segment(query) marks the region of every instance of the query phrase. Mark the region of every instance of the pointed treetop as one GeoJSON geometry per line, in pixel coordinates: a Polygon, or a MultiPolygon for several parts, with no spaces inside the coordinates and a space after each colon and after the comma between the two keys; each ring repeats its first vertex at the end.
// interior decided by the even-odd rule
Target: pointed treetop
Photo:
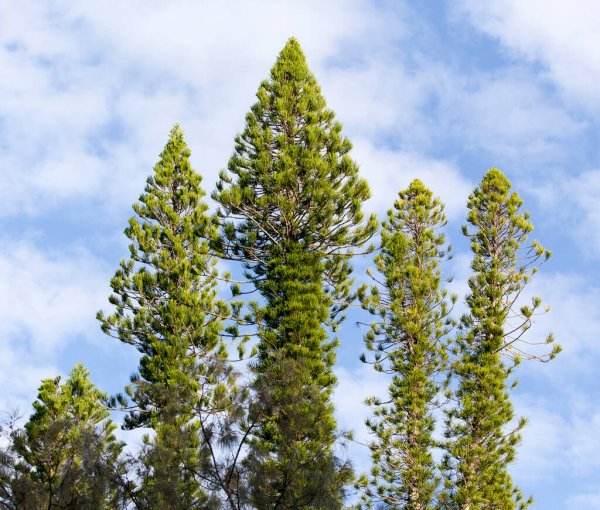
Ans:
{"type": "Polygon", "coordinates": [[[335,118],[334,112],[328,108],[316,78],[309,69],[298,41],[291,37],[283,48],[271,70],[269,79],[263,81],[257,92],[258,100],[247,115],[245,129],[236,139],[235,151],[228,165],[228,172],[222,172],[214,198],[224,206],[223,214],[236,219],[252,218],[237,233],[243,237],[252,232],[246,241],[263,246],[276,246],[283,237],[290,236],[317,251],[322,250],[331,255],[338,250],[328,251],[333,246],[360,246],[374,234],[376,221],[374,217],[363,223],[362,205],[370,196],[368,185],[358,174],[358,166],[350,157],[351,143],[341,132],[343,127],[335,118]]]}
{"type": "Polygon", "coordinates": [[[277,59],[277,63],[289,61],[290,62],[303,62],[306,66],[306,59],[301,47],[299,43],[296,38],[292,37],[286,42],[283,48],[280,52],[277,59]]]}
{"type": "Polygon", "coordinates": [[[474,189],[468,200],[468,205],[469,211],[467,219],[471,224],[476,225],[480,222],[483,215],[490,214],[501,214],[502,208],[506,207],[509,214],[527,232],[532,231],[532,226],[525,225],[526,221],[529,217],[528,213],[518,214],[519,209],[522,205],[522,200],[516,192],[511,192],[511,182],[502,171],[493,166],[483,177],[479,186],[474,189]]]}
{"type": "Polygon", "coordinates": [[[423,182],[420,179],[416,178],[412,180],[409,186],[409,190],[410,188],[421,189],[427,189],[423,182]]]}
{"type": "Polygon", "coordinates": [[[399,192],[397,200],[394,203],[394,208],[388,211],[387,216],[392,225],[396,224],[398,214],[403,214],[402,211],[406,208],[410,209],[413,214],[417,214],[423,221],[430,216],[432,209],[439,209],[440,216],[437,218],[441,225],[447,223],[443,214],[444,206],[439,199],[434,197],[432,192],[420,179],[413,179],[407,188],[399,192]]]}
{"type": "MultiPolygon", "coordinates": [[[[184,137],[184,133],[179,123],[175,123],[170,132],[168,142],[159,157],[166,159],[168,164],[174,164],[177,156],[185,158],[190,158],[191,152],[186,143],[184,137]]],[[[160,162],[155,167],[155,171],[162,162],[163,166],[165,162],[158,161],[160,162]]]]}
{"type": "Polygon", "coordinates": [[[407,189],[399,192],[399,197],[408,193],[412,195],[419,194],[424,194],[429,196],[433,195],[431,191],[420,179],[414,178],[410,183],[407,189]]]}
{"type": "Polygon", "coordinates": [[[502,194],[507,194],[511,187],[511,182],[501,170],[496,167],[492,167],[491,169],[487,171],[483,178],[481,182],[481,187],[482,191],[490,190],[493,189],[502,194]]]}
{"type": "MultiPolygon", "coordinates": [[[[270,72],[270,78],[275,83],[309,83],[317,86],[316,93],[320,92],[314,76],[310,71],[307,64],[305,56],[298,41],[294,38],[290,38],[285,45],[279,54],[270,72]]],[[[293,85],[295,90],[297,85],[293,85]]]]}
{"type": "Polygon", "coordinates": [[[290,54],[290,52],[294,52],[299,53],[302,57],[304,56],[300,45],[297,39],[293,36],[289,38],[281,52],[280,55],[281,56],[285,54],[290,54]]]}
{"type": "Polygon", "coordinates": [[[179,123],[177,122],[176,122],[171,129],[170,133],[170,137],[173,138],[179,138],[183,137],[183,131],[179,123]]]}

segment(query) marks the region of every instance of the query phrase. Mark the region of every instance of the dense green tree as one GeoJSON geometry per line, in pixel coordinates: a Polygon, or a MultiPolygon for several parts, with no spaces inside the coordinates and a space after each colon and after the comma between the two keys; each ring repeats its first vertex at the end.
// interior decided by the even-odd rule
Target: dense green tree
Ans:
{"type": "Polygon", "coordinates": [[[433,413],[439,403],[435,400],[441,389],[441,381],[447,358],[444,339],[450,328],[447,294],[441,285],[440,261],[448,256],[443,248],[444,236],[438,230],[446,224],[442,203],[418,180],[414,180],[406,190],[401,191],[393,209],[389,211],[381,233],[381,251],[375,258],[378,275],[372,277],[376,282],[367,293],[361,293],[362,306],[377,317],[365,339],[367,348],[375,355],[370,361],[376,370],[392,377],[386,399],[372,397],[367,400],[374,410],[375,418],[368,420],[367,425],[375,439],[370,445],[374,467],[369,478],[362,481],[364,488],[363,506],[422,510],[431,508],[439,482],[438,469],[433,457],[435,423],[433,413]]]}
{"type": "Polygon", "coordinates": [[[221,248],[226,257],[243,262],[246,273],[262,297],[261,306],[256,305],[254,319],[258,325],[258,355],[254,365],[256,402],[250,417],[259,422],[246,460],[253,505],[257,508],[341,508],[345,484],[351,479],[351,469],[334,456],[334,444],[338,434],[330,398],[336,382],[333,369],[337,339],[330,337],[327,326],[335,327],[342,318],[351,290],[349,257],[368,240],[376,228],[375,219],[364,223],[361,205],[369,196],[368,185],[358,176],[358,168],[349,155],[351,144],[341,133],[341,126],[327,108],[318,84],[309,70],[298,42],[291,38],[281,52],[267,80],[260,85],[255,103],[246,117],[246,127],[237,138],[227,172],[222,172],[214,197],[222,205],[221,214],[226,217],[221,248]]]}
{"type": "Polygon", "coordinates": [[[89,378],[89,373],[83,365],[76,365],[62,385],[60,377],[44,380],[39,389],[38,400],[33,404],[34,412],[23,428],[16,428],[12,433],[10,446],[2,452],[0,484],[0,507],[17,510],[61,509],[82,510],[114,509],[124,507],[120,489],[121,469],[119,457],[123,444],[117,441],[113,434],[115,427],[104,404],[107,397],[94,387],[89,378]]]}
{"type": "Polygon", "coordinates": [[[130,241],[130,259],[122,261],[110,284],[114,292],[109,301],[117,308],[112,315],[97,314],[104,332],[136,347],[142,354],[138,373],[126,390],[135,405],[124,422],[127,428],[146,426],[155,430],[155,436],[147,437],[138,476],[143,484],[135,497],[140,508],[206,508],[214,503],[215,492],[207,492],[202,484],[211,477],[213,420],[220,413],[226,413],[232,392],[233,375],[226,362],[227,355],[221,334],[228,307],[216,297],[217,270],[209,248],[210,240],[216,232],[215,220],[207,213],[207,206],[202,199],[201,177],[192,168],[189,160],[190,152],[179,126],[175,126],[140,199],[133,207],[136,216],[131,218],[125,234],[130,241]]]}
{"type": "MultiPolygon", "coordinates": [[[[546,361],[554,357],[560,349],[557,345],[549,351],[536,353],[524,348],[532,345],[522,341],[522,336],[531,326],[533,317],[541,304],[540,298],[533,298],[531,305],[520,306],[518,298],[541,262],[549,258],[550,253],[537,242],[526,242],[533,228],[528,214],[520,212],[522,201],[516,193],[511,191],[511,184],[499,169],[492,168],[470,196],[468,202],[468,225],[463,229],[470,242],[474,257],[472,263],[473,274],[469,281],[470,293],[467,298],[468,313],[463,316],[452,371],[457,380],[456,406],[447,411],[447,454],[444,461],[446,486],[441,503],[441,508],[466,510],[483,509],[521,509],[530,505],[531,499],[525,500],[509,475],[508,466],[514,461],[524,419],[513,422],[514,414],[507,387],[507,379],[516,365],[524,358],[546,361]]],[[[542,344],[550,344],[554,339],[550,336],[542,344]]]]}

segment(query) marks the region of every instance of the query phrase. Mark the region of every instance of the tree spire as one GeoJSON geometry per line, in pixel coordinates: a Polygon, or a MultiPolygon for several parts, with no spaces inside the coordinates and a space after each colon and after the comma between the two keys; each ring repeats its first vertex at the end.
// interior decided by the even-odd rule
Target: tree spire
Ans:
{"type": "Polygon", "coordinates": [[[371,397],[367,400],[376,416],[366,423],[375,438],[370,445],[374,465],[371,476],[362,480],[364,491],[363,503],[368,508],[390,507],[411,510],[424,510],[432,508],[439,482],[438,469],[433,457],[434,439],[434,411],[439,404],[436,400],[441,388],[441,374],[446,368],[447,356],[443,340],[449,331],[449,309],[441,280],[440,263],[448,254],[443,248],[444,237],[438,230],[446,224],[442,203],[418,180],[414,180],[407,189],[402,191],[383,225],[380,253],[374,258],[380,277],[373,277],[376,283],[368,294],[360,292],[362,306],[377,317],[365,339],[368,350],[374,354],[371,362],[375,369],[392,377],[386,398],[371,397]]]}
{"type": "MultiPolygon", "coordinates": [[[[528,214],[520,212],[522,201],[516,192],[511,192],[511,183],[499,169],[491,168],[468,199],[468,225],[463,229],[471,244],[473,274],[469,280],[470,293],[466,299],[469,311],[461,319],[462,331],[457,340],[457,357],[451,368],[459,384],[455,393],[456,407],[447,410],[446,448],[447,452],[445,459],[446,488],[442,496],[442,508],[469,510],[474,508],[510,510],[527,508],[532,502],[531,498],[525,500],[511,478],[508,467],[514,461],[524,419],[511,426],[514,414],[507,387],[507,380],[513,369],[524,358],[546,361],[553,358],[560,350],[559,345],[544,353],[531,352],[531,342],[521,342],[521,338],[531,326],[534,313],[541,305],[540,298],[533,298],[531,305],[520,306],[518,299],[523,289],[537,271],[539,264],[551,256],[538,242],[526,242],[533,229],[528,214]]],[[[550,335],[540,344],[551,344],[554,338],[550,335]]]]}
{"type": "Polygon", "coordinates": [[[254,367],[257,402],[253,413],[260,417],[260,429],[254,438],[248,461],[254,505],[260,508],[341,508],[343,488],[349,479],[349,468],[334,457],[333,448],[337,435],[331,396],[336,381],[333,371],[337,339],[329,337],[327,326],[336,326],[346,305],[334,303],[334,298],[346,304],[350,296],[350,257],[376,230],[375,218],[365,222],[361,208],[369,193],[368,184],[358,176],[358,167],[349,155],[351,144],[341,133],[341,126],[326,103],[316,79],[309,70],[299,44],[293,37],[286,43],[271,71],[269,79],[262,82],[257,93],[258,100],[247,115],[245,129],[236,139],[234,152],[213,196],[221,205],[224,219],[222,250],[228,258],[242,262],[248,275],[264,299],[265,307],[256,310],[259,339],[259,355],[254,367]]]}
{"type": "Polygon", "coordinates": [[[147,438],[141,466],[146,472],[137,498],[153,508],[196,508],[205,504],[209,496],[203,487],[207,476],[208,434],[204,434],[206,419],[222,406],[231,383],[231,371],[225,363],[226,353],[221,337],[222,319],[228,312],[224,303],[216,298],[216,259],[210,254],[209,243],[216,231],[215,220],[208,215],[200,175],[193,170],[189,159],[191,154],[179,125],[175,125],[139,200],[133,207],[135,214],[124,233],[130,240],[130,259],[122,261],[111,282],[113,294],[109,299],[116,311],[107,317],[101,312],[97,313],[104,332],[136,347],[142,355],[139,370],[126,390],[136,405],[125,421],[126,427],[150,426],[156,431],[155,439],[147,438]]]}

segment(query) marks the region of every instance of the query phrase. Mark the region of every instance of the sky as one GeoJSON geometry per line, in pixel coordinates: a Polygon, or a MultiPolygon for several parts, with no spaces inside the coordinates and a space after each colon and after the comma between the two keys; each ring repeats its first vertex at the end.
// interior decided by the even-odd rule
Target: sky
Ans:
{"type": "MultiPolygon", "coordinates": [[[[185,1],[130,0],[121,2],[0,0],[0,409],[20,408],[26,415],[41,379],[67,373],[77,361],[86,363],[94,381],[104,392],[120,392],[137,365],[137,351],[103,335],[95,318],[97,309],[108,310],[109,279],[128,252],[123,230],[173,124],[180,122],[192,152],[192,162],[210,195],[219,170],[224,167],[258,88],[289,36],[297,37],[327,100],[354,146],[352,153],[373,193],[365,208],[381,215],[391,206],[398,191],[418,176],[445,202],[449,223],[445,233],[456,254],[447,272],[455,277],[450,289],[464,298],[469,270],[469,250],[461,234],[467,196],[488,169],[497,165],[511,180],[535,226],[534,237],[554,253],[532,282],[528,294],[541,296],[552,310],[538,320],[531,333],[532,340],[553,331],[564,351],[552,364],[524,363],[517,372],[520,383],[512,396],[518,415],[529,419],[512,473],[525,494],[533,494],[538,509],[600,509],[600,340],[600,200],[599,116],[600,112],[600,4],[593,0],[487,0],[403,0],[185,1]]],[[[358,361],[364,333],[349,320],[340,333],[336,403],[340,426],[354,429],[359,440],[369,440],[362,423],[369,412],[359,399],[386,389],[378,374],[358,361]]],[[[348,449],[359,470],[368,468],[368,451],[356,444],[348,449]]],[[[369,260],[357,260],[357,279],[361,279],[369,260]]]]}

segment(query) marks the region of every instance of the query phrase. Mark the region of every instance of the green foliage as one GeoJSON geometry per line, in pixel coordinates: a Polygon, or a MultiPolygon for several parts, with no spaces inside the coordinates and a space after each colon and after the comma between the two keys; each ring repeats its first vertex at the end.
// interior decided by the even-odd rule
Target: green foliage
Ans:
{"type": "Polygon", "coordinates": [[[115,428],[104,405],[107,396],[96,389],[90,381],[87,369],[82,365],[76,365],[63,385],[60,377],[44,380],[39,389],[38,400],[33,404],[34,412],[23,429],[15,429],[11,435],[12,444],[8,450],[3,452],[0,501],[5,508],[25,510],[52,509],[93,510],[121,508],[122,501],[119,482],[122,468],[118,460],[123,445],[115,439],[113,432],[115,428]]]}
{"type": "Polygon", "coordinates": [[[114,293],[109,300],[116,308],[115,313],[107,317],[100,311],[98,315],[104,332],[136,347],[142,354],[138,374],[126,390],[136,405],[125,421],[126,427],[150,426],[157,432],[154,438],[147,437],[144,458],[146,471],[141,477],[143,485],[139,496],[142,508],[200,508],[206,503],[207,497],[199,479],[205,474],[209,446],[207,434],[212,414],[227,407],[233,392],[233,373],[226,363],[227,353],[220,334],[228,311],[227,306],[216,298],[216,260],[209,252],[209,242],[216,232],[216,223],[207,213],[207,206],[202,199],[201,177],[191,168],[190,153],[179,126],[175,126],[139,201],[133,206],[136,216],[130,219],[125,235],[130,239],[130,259],[122,261],[111,283],[114,293]]]}
{"type": "Polygon", "coordinates": [[[261,84],[257,94],[258,100],[246,117],[246,128],[236,139],[235,150],[226,172],[222,172],[214,197],[222,206],[221,214],[227,218],[219,246],[226,257],[243,263],[247,274],[264,299],[264,307],[254,306],[254,320],[258,325],[258,359],[254,365],[256,402],[251,416],[259,423],[246,464],[249,470],[253,504],[258,508],[341,508],[343,488],[351,476],[349,467],[334,457],[333,448],[337,435],[330,398],[336,380],[332,370],[337,340],[329,338],[325,326],[338,326],[351,295],[349,256],[372,236],[376,229],[375,217],[364,223],[361,205],[369,196],[368,185],[358,175],[358,168],[348,155],[352,145],[341,133],[341,125],[334,120],[334,113],[327,109],[316,80],[309,70],[298,42],[291,38],[278,57],[269,79],[261,84]]]}
{"type": "Polygon", "coordinates": [[[335,341],[329,341],[321,323],[327,318],[326,299],[320,283],[319,264],[314,258],[302,253],[288,253],[285,265],[273,260],[272,283],[278,294],[271,296],[263,318],[265,325],[259,328],[260,339],[259,356],[254,368],[257,376],[254,386],[257,400],[252,413],[260,422],[261,427],[254,441],[246,464],[250,470],[249,481],[253,494],[253,505],[257,508],[338,508],[341,504],[341,488],[349,479],[350,469],[333,456],[332,448],[336,435],[336,425],[330,400],[335,380],[332,370],[335,341]]]}
{"type": "MultiPolygon", "coordinates": [[[[492,168],[484,177],[480,185],[471,195],[468,202],[468,222],[472,228],[464,227],[464,233],[469,238],[474,256],[472,264],[473,275],[469,280],[470,293],[467,299],[469,313],[462,318],[462,332],[457,341],[457,357],[451,369],[457,378],[456,407],[447,411],[447,454],[445,459],[446,487],[442,499],[442,508],[457,509],[524,509],[531,503],[531,499],[525,500],[511,479],[507,468],[515,459],[516,447],[520,440],[519,432],[525,424],[524,418],[513,424],[514,413],[506,386],[509,374],[522,358],[546,361],[554,357],[560,350],[558,346],[543,355],[525,350],[521,337],[531,325],[534,312],[540,307],[541,299],[534,298],[531,305],[518,308],[517,299],[541,262],[549,258],[550,252],[536,242],[527,244],[527,239],[533,228],[527,213],[520,213],[522,202],[516,193],[510,191],[510,182],[498,169],[492,168]]],[[[550,335],[544,343],[553,342],[550,335]]]]}
{"type": "MultiPolygon", "coordinates": [[[[363,245],[375,232],[377,222],[374,216],[363,224],[362,204],[370,195],[367,183],[358,176],[358,165],[350,158],[351,142],[341,134],[342,127],[326,104],[315,78],[309,70],[298,42],[292,37],[283,49],[271,71],[270,79],[261,83],[257,95],[258,99],[246,117],[246,126],[242,134],[237,136],[234,153],[228,164],[228,172],[222,171],[214,197],[223,207],[225,215],[234,221],[224,224],[222,249],[229,258],[243,260],[258,286],[268,271],[267,266],[273,258],[301,246],[304,251],[319,254],[323,267],[325,289],[341,301],[350,295],[348,256],[355,247],[363,245]]],[[[344,307],[343,303],[331,308],[334,316],[344,307]]]]}
{"type": "Polygon", "coordinates": [[[370,475],[361,482],[364,489],[363,503],[366,508],[400,508],[415,510],[431,509],[439,479],[432,453],[435,442],[433,436],[435,426],[433,412],[438,405],[436,398],[441,388],[439,380],[448,360],[443,339],[448,333],[451,324],[445,290],[441,289],[440,261],[448,255],[443,249],[444,236],[437,231],[446,224],[442,205],[419,180],[414,180],[406,190],[400,192],[393,210],[389,211],[382,230],[381,251],[374,259],[381,278],[372,276],[376,283],[368,293],[365,286],[360,291],[361,305],[377,317],[365,339],[367,348],[375,355],[372,362],[376,370],[392,377],[385,402],[373,397],[367,401],[374,410],[375,418],[368,420],[367,426],[376,438],[370,445],[374,466],[370,475]]]}
{"type": "Polygon", "coordinates": [[[332,401],[336,380],[333,370],[338,339],[333,336],[354,298],[375,317],[365,338],[374,368],[390,380],[386,399],[368,398],[375,416],[366,423],[374,437],[370,447],[374,468],[355,485],[363,490],[364,507],[415,510],[523,510],[529,505],[508,474],[525,420],[516,421],[506,385],[513,370],[523,359],[547,362],[560,352],[551,335],[539,343],[522,340],[542,306],[540,297],[522,305],[519,296],[550,252],[528,238],[533,228],[506,176],[493,167],[468,199],[468,226],[463,227],[473,254],[467,309],[452,347],[448,345],[450,301],[441,281],[441,261],[448,256],[440,230],[446,222],[441,202],[417,179],[401,192],[382,225],[380,252],[375,258],[374,284],[353,293],[351,260],[379,229],[376,217],[365,218],[361,207],[371,194],[350,155],[351,145],[325,100],[297,41],[291,38],[280,53],[267,80],[262,82],[226,170],[221,172],[213,198],[221,205],[217,216],[209,215],[199,175],[190,167],[190,153],[179,125],[174,127],[125,231],[130,253],[111,279],[113,313],[96,315],[104,332],[141,352],[139,366],[125,392],[109,400],[91,384],[86,368],[77,364],[63,385],[60,378],[43,380],[31,418],[23,428],[0,426],[0,506],[9,510],[66,509],[205,509],[340,510],[354,476],[350,463],[336,456],[336,442],[345,435],[337,429],[332,401]],[[124,428],[151,427],[139,454],[124,460],[107,410],[118,405],[126,413],[124,428]],[[245,342],[254,335],[259,339],[251,355],[251,388],[241,386],[228,358],[225,338],[236,338],[239,357],[245,357],[245,342]],[[453,403],[446,408],[445,453],[441,466],[434,461],[434,415],[443,392],[453,403]],[[216,271],[217,256],[241,263],[247,282],[236,282],[216,271]],[[217,281],[229,282],[233,300],[227,304],[218,298],[217,281]],[[260,301],[246,302],[242,296],[258,290],[260,301]]]}

